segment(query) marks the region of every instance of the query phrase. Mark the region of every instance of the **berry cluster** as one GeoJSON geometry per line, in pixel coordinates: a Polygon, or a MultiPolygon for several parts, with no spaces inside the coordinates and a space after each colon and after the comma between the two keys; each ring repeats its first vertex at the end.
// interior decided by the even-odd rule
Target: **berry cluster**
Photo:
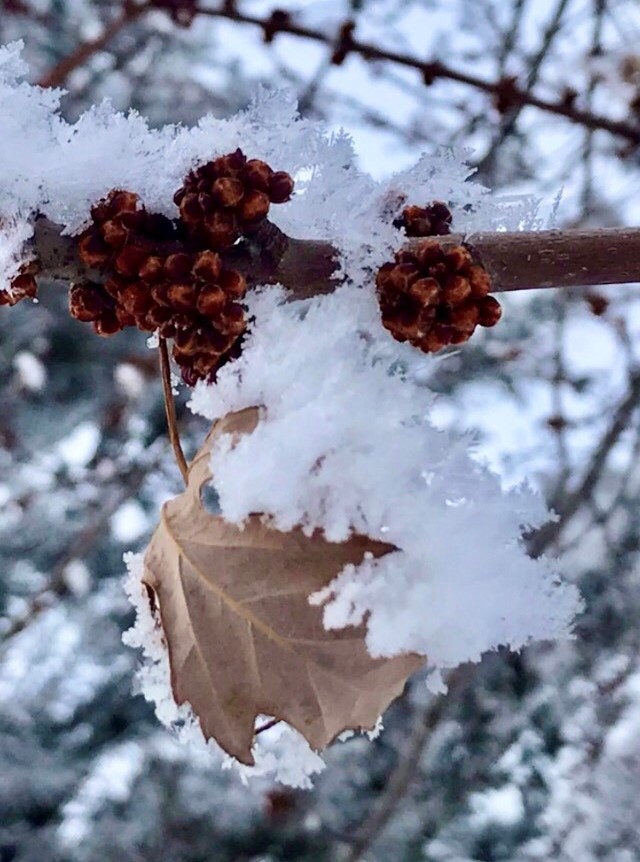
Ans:
{"type": "Polygon", "coordinates": [[[111,335],[127,326],[135,326],[144,331],[159,331],[162,336],[173,339],[173,357],[181,367],[184,380],[191,384],[212,374],[223,361],[231,357],[246,326],[244,310],[239,303],[247,288],[244,277],[238,272],[225,268],[219,255],[213,250],[188,250],[179,240],[176,226],[164,216],[149,213],[141,206],[137,195],[126,191],[115,191],[91,210],[93,225],[83,233],[79,242],[79,256],[87,267],[101,271],[107,278],[102,282],[88,280],[74,285],[70,292],[70,313],[77,319],[92,323],[97,334],[111,335]]]}
{"type": "Polygon", "coordinates": [[[446,235],[451,232],[452,213],[447,205],[440,201],[435,201],[425,207],[420,207],[416,205],[411,205],[404,208],[399,218],[394,221],[394,226],[399,229],[403,229],[408,237],[426,237],[446,235]]]}
{"type": "Polygon", "coordinates": [[[222,250],[231,247],[242,235],[247,236],[255,232],[266,218],[272,203],[277,204],[288,201],[293,191],[294,183],[290,175],[283,171],[276,172],[264,161],[257,159],[248,160],[241,149],[218,158],[189,173],[183,185],[175,194],[174,200],[180,211],[181,219],[192,241],[200,248],[222,250]]]}
{"type": "Polygon", "coordinates": [[[495,298],[488,295],[490,288],[489,276],[484,268],[474,263],[468,250],[461,245],[445,249],[438,241],[425,239],[413,248],[396,252],[395,261],[384,264],[377,273],[376,283],[383,324],[397,341],[407,341],[427,353],[435,352],[449,345],[466,343],[478,325],[489,327],[497,323],[501,315],[501,306],[495,298]]]}

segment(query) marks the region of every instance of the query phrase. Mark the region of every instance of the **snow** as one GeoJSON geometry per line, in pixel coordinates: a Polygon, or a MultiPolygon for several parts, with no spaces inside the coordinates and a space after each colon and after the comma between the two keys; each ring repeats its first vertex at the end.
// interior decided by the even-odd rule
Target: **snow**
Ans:
{"type": "Polygon", "coordinates": [[[13,363],[20,383],[23,388],[32,392],[40,392],[44,388],[47,379],[47,375],[45,367],[38,357],[28,351],[20,351],[14,356],[13,363]]]}
{"type": "MultiPolygon", "coordinates": [[[[87,111],[72,125],[59,114],[62,91],[31,86],[22,80],[27,70],[21,58],[22,44],[17,42],[0,49],[0,110],[5,118],[0,148],[3,181],[0,185],[0,212],[25,234],[25,217],[40,211],[73,235],[88,223],[90,206],[114,188],[126,188],[139,193],[148,209],[176,216],[172,197],[189,168],[240,146],[250,157],[266,159],[276,170],[285,169],[298,178],[296,194],[286,207],[273,207],[271,218],[290,235],[335,240],[354,278],[372,264],[380,264],[398,244],[399,233],[389,224],[393,218],[380,212],[393,199],[397,213],[400,195],[410,193],[415,200],[450,199],[454,188],[458,227],[467,232],[486,226],[489,212],[496,213],[495,203],[481,186],[463,183],[472,170],[463,164],[465,151],[443,150],[379,184],[358,169],[351,139],[343,132],[329,133],[320,123],[299,118],[295,99],[288,93],[259,90],[250,108],[225,121],[206,115],[194,129],[169,125],[155,130],[134,110],[124,115],[105,102],[87,111]]],[[[505,199],[500,211],[501,228],[538,224],[538,204],[528,197],[505,199]]]]}
{"type": "Polygon", "coordinates": [[[141,506],[136,501],[126,501],[114,514],[110,522],[112,534],[117,541],[124,543],[133,542],[146,533],[149,528],[149,524],[147,516],[141,506]]]}
{"type": "Polygon", "coordinates": [[[143,373],[134,365],[130,363],[125,362],[117,365],[114,373],[115,383],[123,394],[128,398],[132,400],[140,398],[145,391],[146,383],[143,373]]]}
{"type": "Polygon", "coordinates": [[[70,467],[85,467],[96,453],[100,440],[100,431],[94,422],[88,420],[81,423],[64,439],[58,445],[58,453],[62,460],[70,467]]]}
{"type": "Polygon", "coordinates": [[[499,788],[492,788],[481,793],[471,794],[470,801],[474,821],[479,825],[493,823],[507,827],[516,825],[523,817],[525,813],[522,794],[519,788],[514,785],[506,785],[499,788]]]}
{"type": "Polygon", "coordinates": [[[91,572],[83,561],[78,559],[73,559],[66,564],[62,572],[62,578],[66,587],[73,596],[77,598],[81,598],[87,595],[91,587],[92,579],[91,572]]]}
{"type": "Polygon", "coordinates": [[[520,538],[523,527],[536,527],[551,517],[542,499],[525,486],[502,492],[499,478],[473,457],[473,440],[436,429],[428,419],[435,400],[426,382],[439,361],[391,341],[380,325],[373,296],[350,286],[304,304],[286,303],[284,293],[268,289],[251,297],[250,312],[256,321],[241,358],[221,370],[216,385],[196,387],[190,407],[211,420],[250,406],[261,406],[261,420],[254,431],[235,441],[225,434],[213,449],[211,465],[223,517],[239,525],[253,512],[262,512],[277,529],[287,531],[300,524],[308,533],[321,528],[329,541],[343,541],[356,532],[394,545],[399,551],[345,570],[329,587],[311,599],[325,605],[325,627],[338,628],[367,621],[367,645],[373,656],[389,656],[412,650],[428,656],[430,668],[442,670],[480,659],[483,652],[505,644],[516,650],[533,641],[567,635],[580,602],[575,588],[562,582],[557,565],[548,559],[531,560],[520,538]]]}
{"type": "Polygon", "coordinates": [[[62,821],[56,832],[63,846],[70,849],[81,844],[93,827],[93,820],[105,801],[126,802],[130,795],[131,787],[143,765],[145,752],[137,742],[128,741],[115,746],[97,758],[88,776],[84,781],[76,797],[72,798],[62,809],[62,821]]]}

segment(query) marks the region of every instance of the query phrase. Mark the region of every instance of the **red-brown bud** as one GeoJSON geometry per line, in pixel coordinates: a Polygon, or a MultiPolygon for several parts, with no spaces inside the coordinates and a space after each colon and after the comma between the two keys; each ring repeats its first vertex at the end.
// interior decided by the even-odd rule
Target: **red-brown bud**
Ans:
{"type": "Polygon", "coordinates": [[[204,316],[211,320],[217,319],[228,300],[224,292],[220,286],[213,284],[207,284],[200,291],[197,301],[197,310],[204,316]]]}
{"type": "Polygon", "coordinates": [[[247,288],[247,282],[242,274],[235,270],[223,270],[218,280],[218,283],[228,297],[234,299],[240,299],[245,295],[247,288]]]}
{"type": "Polygon", "coordinates": [[[217,177],[226,176],[234,176],[244,168],[247,160],[242,150],[238,149],[232,153],[217,158],[210,164],[217,177]]]}
{"type": "Polygon", "coordinates": [[[219,277],[222,271],[222,263],[219,256],[215,251],[207,250],[199,253],[192,268],[192,272],[195,277],[203,281],[210,283],[215,283],[219,277]]]}
{"type": "Polygon", "coordinates": [[[113,302],[100,285],[89,282],[82,282],[72,286],[69,292],[69,310],[72,317],[85,322],[92,321],[104,313],[113,309],[113,302]]]}
{"type": "Polygon", "coordinates": [[[129,285],[122,291],[119,297],[119,304],[129,313],[135,315],[145,314],[153,305],[153,301],[149,291],[138,282],[129,285]]]}
{"type": "Polygon", "coordinates": [[[188,254],[180,252],[175,254],[169,255],[164,262],[164,269],[169,279],[178,279],[185,278],[190,275],[192,266],[192,257],[188,254]]]}
{"type": "Polygon", "coordinates": [[[283,203],[289,200],[293,192],[294,186],[294,182],[291,176],[287,172],[279,171],[272,174],[269,180],[269,198],[271,202],[276,204],[283,203]]]}
{"type": "Polygon", "coordinates": [[[94,230],[96,229],[90,229],[82,237],[78,244],[78,254],[82,262],[89,268],[101,268],[109,261],[112,251],[94,230]]]}
{"type": "Polygon", "coordinates": [[[455,275],[447,278],[443,286],[442,295],[443,302],[450,306],[454,306],[466,300],[471,294],[471,286],[468,280],[461,276],[455,275]]]}
{"type": "Polygon", "coordinates": [[[239,236],[236,217],[232,211],[228,210],[216,211],[205,217],[205,223],[207,238],[210,244],[214,248],[227,248],[234,244],[239,236]]]}
{"type": "Polygon", "coordinates": [[[485,327],[491,327],[497,324],[502,315],[502,309],[500,303],[492,296],[486,296],[479,301],[479,324],[485,327]]]}
{"type": "Polygon", "coordinates": [[[202,211],[197,194],[187,193],[182,199],[180,205],[180,215],[185,224],[190,225],[196,224],[202,220],[202,211]]]}
{"type": "Polygon", "coordinates": [[[179,311],[189,312],[195,309],[198,296],[198,292],[196,286],[191,282],[175,283],[169,285],[167,292],[168,299],[172,307],[179,311]]]}
{"type": "Polygon", "coordinates": [[[480,314],[477,304],[472,299],[455,307],[451,310],[450,317],[451,324],[456,330],[470,334],[473,332],[478,322],[480,314]]]}
{"type": "Polygon", "coordinates": [[[456,272],[468,268],[472,263],[472,257],[468,250],[462,246],[455,246],[445,251],[445,261],[449,270],[452,272],[456,272]]]}
{"type": "Polygon", "coordinates": [[[239,213],[240,217],[243,221],[251,223],[260,221],[266,217],[269,211],[270,205],[269,197],[264,193],[257,190],[250,190],[245,196],[239,208],[239,213]]]}
{"type": "Polygon", "coordinates": [[[263,192],[269,192],[269,188],[270,180],[274,173],[271,167],[264,161],[257,159],[250,159],[246,164],[242,176],[246,184],[253,188],[263,192]]]}
{"type": "Polygon", "coordinates": [[[395,266],[390,274],[391,278],[391,284],[398,290],[404,292],[408,291],[412,284],[420,278],[420,272],[414,264],[410,263],[403,263],[395,266]]]}
{"type": "Polygon", "coordinates": [[[228,303],[224,309],[221,315],[216,321],[216,328],[225,335],[238,335],[245,331],[246,325],[244,310],[238,303],[228,303]]]}
{"type": "Polygon", "coordinates": [[[139,270],[139,277],[148,284],[154,284],[162,280],[165,275],[163,258],[156,256],[150,256],[147,259],[139,270]]]}
{"type": "Polygon", "coordinates": [[[472,265],[469,269],[467,276],[470,282],[472,295],[477,298],[485,297],[490,292],[491,286],[489,275],[485,269],[478,265],[472,265]]]}
{"type": "Polygon", "coordinates": [[[409,290],[409,295],[424,306],[434,305],[439,302],[441,295],[441,291],[439,283],[434,278],[420,278],[412,284],[409,290]]]}
{"type": "Polygon", "coordinates": [[[97,334],[105,337],[110,336],[122,330],[123,329],[123,325],[115,314],[115,311],[110,311],[103,314],[93,322],[94,329],[97,334]]]}
{"type": "Polygon", "coordinates": [[[115,260],[115,268],[118,273],[130,277],[134,277],[138,276],[139,271],[148,258],[149,254],[148,250],[140,246],[132,245],[128,245],[120,251],[115,260]]]}
{"type": "Polygon", "coordinates": [[[226,208],[231,207],[236,207],[244,197],[244,186],[240,180],[232,177],[224,176],[215,181],[212,188],[212,196],[219,205],[226,208]]]}

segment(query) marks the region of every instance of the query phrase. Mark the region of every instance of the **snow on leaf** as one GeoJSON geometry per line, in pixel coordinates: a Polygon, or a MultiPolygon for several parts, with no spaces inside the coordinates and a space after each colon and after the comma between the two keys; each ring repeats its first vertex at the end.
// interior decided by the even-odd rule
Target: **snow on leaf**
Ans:
{"type": "Polygon", "coordinates": [[[243,528],[206,513],[199,494],[209,477],[210,448],[221,434],[251,432],[258,422],[258,410],[252,407],[217,422],[191,466],[187,490],[164,506],[160,523],[146,554],[143,580],[156,597],[169,653],[172,689],[177,703],[189,702],[199,718],[202,732],[243,763],[253,765],[252,746],[256,716],[269,714],[294,726],[315,749],[322,749],[346,729],[373,728],[379,716],[401,692],[408,676],[425,662],[415,653],[390,659],[373,659],[366,650],[364,625],[328,632],[323,626],[322,611],[310,605],[307,596],[330,583],[346,565],[358,564],[368,555],[378,558],[395,550],[392,546],[357,535],[340,544],[327,541],[318,530],[309,536],[298,528],[285,533],[268,526],[258,515],[250,515],[243,528]]]}

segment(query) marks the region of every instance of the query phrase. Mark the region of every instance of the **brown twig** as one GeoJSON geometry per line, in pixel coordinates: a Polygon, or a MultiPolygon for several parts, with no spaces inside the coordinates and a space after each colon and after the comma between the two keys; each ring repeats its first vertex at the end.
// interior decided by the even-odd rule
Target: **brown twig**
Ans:
{"type": "MultiPolygon", "coordinates": [[[[422,75],[425,84],[430,85],[439,79],[456,81],[491,95],[508,108],[530,106],[566,119],[585,128],[605,130],[634,144],[640,143],[640,125],[612,119],[578,107],[574,103],[563,98],[556,100],[544,99],[509,77],[492,81],[452,67],[440,61],[430,61],[382,48],[376,45],[358,40],[350,33],[347,44],[343,38],[340,44],[340,59],[344,60],[347,54],[357,54],[367,61],[383,61],[414,69],[422,75]]],[[[224,3],[214,9],[197,5],[194,11],[197,15],[220,18],[260,27],[265,35],[265,40],[270,43],[279,32],[326,44],[335,52],[336,46],[335,37],[322,31],[298,24],[288,13],[276,10],[269,15],[262,17],[241,12],[234,4],[224,3]]],[[[339,29],[344,32],[346,22],[339,29]]]]}
{"type": "Polygon", "coordinates": [[[71,73],[86,63],[89,58],[99,51],[104,49],[124,28],[138,18],[148,9],[147,4],[137,6],[132,3],[126,3],[121,13],[112,23],[105,27],[101,35],[94,39],[85,42],[78,46],[74,52],[63,58],[38,81],[39,86],[46,87],[58,87],[63,85],[71,73]]]}
{"type": "Polygon", "coordinates": [[[171,382],[171,374],[170,363],[166,339],[159,337],[159,357],[165,409],[169,436],[176,462],[186,486],[188,482],[188,465],[182,447],[177,424],[177,420],[171,382]]]}

